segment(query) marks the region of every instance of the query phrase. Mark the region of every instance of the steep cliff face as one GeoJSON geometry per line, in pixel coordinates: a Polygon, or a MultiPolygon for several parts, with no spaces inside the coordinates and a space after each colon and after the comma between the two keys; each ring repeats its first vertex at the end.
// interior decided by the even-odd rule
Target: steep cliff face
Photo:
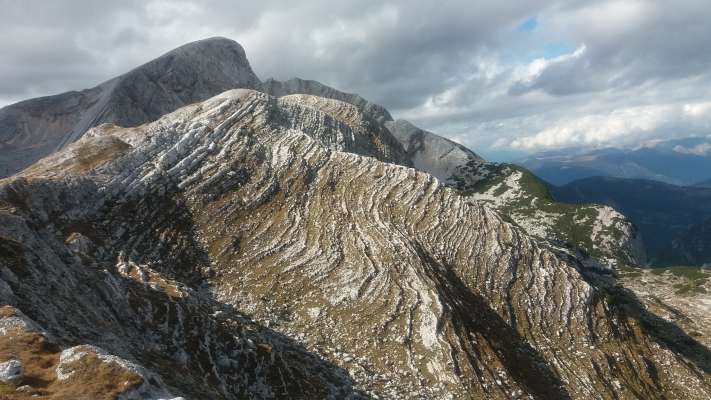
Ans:
{"type": "MultiPolygon", "coordinates": [[[[75,143],[0,184],[0,236],[4,250],[0,255],[0,297],[45,329],[57,351],[84,344],[93,345],[156,374],[153,385],[174,396],[227,398],[254,397],[309,398],[359,396],[387,398],[709,398],[709,351],[671,325],[647,313],[629,293],[615,287],[610,277],[596,275],[563,250],[532,238],[523,230],[502,220],[496,211],[447,187],[431,175],[398,164],[408,162],[407,151],[381,122],[358,107],[336,100],[301,95],[276,98],[252,90],[235,90],[181,109],[153,123],[126,129],[106,124],[93,129],[75,143]]],[[[134,390],[147,378],[130,379],[134,390]]]]}

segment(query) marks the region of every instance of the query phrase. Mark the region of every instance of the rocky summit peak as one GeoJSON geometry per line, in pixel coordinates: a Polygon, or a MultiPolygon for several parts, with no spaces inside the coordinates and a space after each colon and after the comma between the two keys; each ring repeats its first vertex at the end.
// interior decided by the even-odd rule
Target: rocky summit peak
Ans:
{"type": "Polygon", "coordinates": [[[220,36],[216,36],[202,39],[187,43],[168,52],[167,54],[183,52],[194,52],[201,53],[213,51],[220,49],[230,49],[238,52],[246,59],[244,48],[235,40],[220,36]]]}
{"type": "Polygon", "coordinates": [[[0,176],[6,176],[25,168],[37,160],[77,140],[91,127],[104,123],[112,123],[122,126],[133,126],[154,120],[185,105],[204,100],[231,88],[258,88],[262,83],[253,71],[241,46],[233,40],[216,37],[189,43],[173,50],[126,73],[90,89],[16,103],[0,110],[0,176]]]}
{"type": "Polygon", "coordinates": [[[41,158],[77,140],[92,127],[105,123],[111,123],[126,127],[138,125],[152,121],[183,106],[204,100],[230,89],[241,88],[255,89],[279,97],[292,94],[310,94],[340,100],[354,105],[376,119],[384,121],[393,119],[386,109],[370,102],[355,94],[345,93],[315,81],[295,78],[284,82],[272,79],[262,83],[253,71],[241,45],[233,40],[221,37],[212,37],[183,45],[122,75],[89,89],[24,101],[0,109],[0,177],[7,176],[22,170],[41,158]]]}
{"type": "Polygon", "coordinates": [[[240,44],[233,40],[222,37],[212,37],[185,44],[168,52],[158,58],[138,67],[119,79],[124,79],[134,73],[147,73],[160,75],[161,79],[165,80],[172,75],[176,78],[196,80],[198,76],[189,76],[195,74],[208,74],[210,83],[216,86],[220,85],[233,88],[242,87],[248,87],[255,88],[260,84],[260,80],[252,70],[244,50],[240,44]]]}

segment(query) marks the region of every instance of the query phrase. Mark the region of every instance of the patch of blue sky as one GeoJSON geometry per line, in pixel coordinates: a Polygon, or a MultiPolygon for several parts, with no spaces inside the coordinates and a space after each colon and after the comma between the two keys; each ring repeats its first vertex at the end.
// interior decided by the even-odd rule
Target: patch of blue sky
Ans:
{"type": "Polygon", "coordinates": [[[518,32],[531,32],[535,30],[538,25],[538,22],[537,17],[533,16],[528,18],[518,25],[515,30],[518,32]]]}
{"type": "Polygon", "coordinates": [[[527,64],[536,59],[542,58],[551,59],[565,55],[575,53],[576,47],[564,41],[546,42],[538,44],[527,41],[524,43],[519,43],[507,48],[501,49],[499,55],[502,62],[506,64],[513,65],[527,64]]]}
{"type": "Polygon", "coordinates": [[[561,56],[575,52],[576,48],[568,43],[562,42],[550,42],[543,45],[541,51],[541,56],[547,59],[549,59],[561,56]]]}
{"type": "Polygon", "coordinates": [[[501,60],[507,64],[525,64],[539,58],[552,59],[564,55],[573,53],[577,48],[564,40],[550,41],[550,37],[544,39],[539,20],[537,16],[531,16],[523,21],[514,28],[514,36],[508,36],[511,41],[511,46],[504,47],[501,52],[501,60]]]}

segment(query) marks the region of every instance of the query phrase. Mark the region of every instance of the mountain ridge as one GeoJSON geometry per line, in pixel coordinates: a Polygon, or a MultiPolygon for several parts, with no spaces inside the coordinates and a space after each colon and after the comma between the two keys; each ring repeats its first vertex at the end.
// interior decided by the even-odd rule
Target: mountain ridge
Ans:
{"type": "Polygon", "coordinates": [[[656,180],[667,183],[681,185],[690,185],[711,178],[711,154],[708,150],[711,146],[711,140],[707,137],[690,137],[686,138],[652,142],[635,149],[607,148],[593,150],[567,149],[542,152],[514,162],[530,170],[543,179],[555,185],[563,185],[579,179],[595,176],[605,176],[621,178],[656,180]]]}
{"type": "MultiPolygon", "coordinates": [[[[22,165],[27,165],[78,138],[91,126],[105,122],[126,126],[137,125],[154,119],[194,100],[214,96],[225,90],[241,87],[258,90],[279,97],[301,93],[334,99],[352,104],[370,118],[372,127],[378,129],[383,137],[395,136],[408,154],[392,162],[402,165],[414,166],[420,170],[432,174],[451,186],[461,189],[458,179],[465,181],[468,189],[500,169],[484,160],[474,152],[445,138],[418,128],[404,120],[395,121],[384,107],[370,102],[356,94],[342,92],[315,81],[296,78],[281,82],[271,79],[261,82],[253,72],[241,46],[235,42],[225,38],[211,38],[184,45],[97,87],[88,91],[119,92],[119,96],[103,96],[104,102],[97,101],[83,111],[84,117],[75,122],[70,133],[65,135],[65,127],[53,125],[44,118],[35,119],[36,124],[47,125],[49,129],[36,132],[14,120],[2,119],[9,109],[0,109],[0,130],[3,125],[10,127],[0,131],[0,146],[5,146],[13,140],[2,140],[2,135],[8,136],[22,127],[31,145],[25,148],[20,147],[0,154],[0,177],[4,168],[13,168],[14,159],[22,165]],[[52,138],[39,149],[35,149],[36,143],[43,143],[42,137],[52,138]],[[482,172],[481,176],[463,171],[468,168],[482,172]],[[138,99],[134,106],[123,100],[131,98],[138,99]],[[154,101],[167,96],[172,100],[154,101]],[[185,88],[183,81],[194,83],[185,88]],[[153,95],[154,92],[164,93],[163,97],[153,95]],[[160,77],[164,69],[167,77],[160,77]]],[[[638,249],[635,230],[626,222],[619,223],[602,219],[610,210],[574,210],[562,205],[548,207],[549,214],[562,223],[554,222],[546,230],[528,229],[540,237],[568,241],[605,260],[606,269],[619,261],[636,265],[644,262],[643,250],[638,249]],[[594,242],[577,240],[571,224],[566,220],[592,217],[592,223],[603,226],[604,238],[609,244],[596,247],[594,242]],[[559,213],[555,208],[566,208],[565,213],[559,213]],[[613,233],[618,239],[609,240],[613,233]]],[[[538,225],[530,218],[535,209],[525,215],[519,213],[516,219],[523,226],[534,227],[538,225]]],[[[49,112],[65,115],[83,114],[74,108],[49,112]]],[[[511,207],[500,205],[498,210],[510,214],[511,207]]],[[[532,199],[529,208],[538,208],[532,199]]],[[[528,194],[533,198],[538,195],[528,194]]]]}
{"type": "MultiPolygon", "coordinates": [[[[675,325],[649,312],[633,293],[619,287],[611,270],[592,265],[577,249],[531,232],[536,215],[517,214],[519,203],[496,203],[502,196],[526,200],[526,209],[538,210],[540,182],[522,186],[532,176],[510,166],[487,163],[471,151],[445,139],[388,117],[387,110],[313,81],[294,80],[284,84],[269,83],[278,96],[248,88],[232,89],[174,110],[155,121],[128,128],[104,122],[19,173],[0,180],[0,299],[11,308],[0,311],[0,337],[27,371],[27,380],[38,378],[30,353],[49,358],[46,386],[29,388],[61,399],[62,391],[96,387],[101,375],[71,373],[85,364],[125,376],[127,384],[98,395],[237,399],[242,398],[587,398],[597,395],[637,398],[707,398],[711,390],[711,352],[675,325]],[[317,92],[293,94],[289,90],[317,92]]],[[[569,208],[564,217],[580,224],[581,208],[569,208]]],[[[622,217],[603,229],[622,224],[622,232],[631,227],[622,217]]],[[[597,209],[584,223],[604,222],[597,209]]]]}
{"type": "Polygon", "coordinates": [[[700,186],[680,186],[656,181],[640,179],[628,179],[608,177],[591,177],[574,181],[566,185],[549,187],[555,200],[572,203],[594,203],[607,204],[628,216],[640,230],[652,263],[662,263],[666,265],[701,265],[711,262],[708,252],[699,252],[697,256],[688,256],[696,252],[681,251],[684,242],[704,241],[704,236],[693,239],[688,232],[693,229],[699,232],[704,232],[702,222],[711,217],[711,210],[707,207],[711,202],[711,189],[700,186]]]}
{"type": "MultiPolygon", "coordinates": [[[[243,394],[269,398],[282,390],[293,398],[310,398],[306,386],[320,393],[352,393],[391,398],[418,396],[429,398],[509,398],[529,395],[545,398],[585,398],[594,393],[680,396],[703,399],[711,389],[702,371],[711,368],[697,343],[676,330],[682,341],[664,332],[672,327],[645,314],[632,297],[615,289],[610,277],[587,270],[574,256],[527,235],[484,203],[472,202],[429,174],[384,161],[400,158],[403,147],[380,136],[366,121],[369,117],[347,103],[305,95],[275,97],[241,88],[180,109],[152,123],[130,129],[102,124],[68,147],[13,177],[0,180],[0,238],[20,245],[11,270],[0,268],[4,301],[21,310],[66,345],[89,344],[141,363],[162,378],[167,392],[195,397],[198,390],[234,399],[243,394]],[[307,366],[288,356],[292,346],[260,335],[262,347],[249,347],[244,336],[236,342],[214,342],[223,358],[203,360],[182,342],[191,329],[181,328],[180,319],[168,321],[165,335],[136,338],[111,319],[127,336],[118,341],[99,324],[84,325],[82,311],[92,319],[95,312],[137,313],[160,309],[161,299],[152,308],[138,300],[154,298],[151,294],[177,296],[192,304],[210,293],[218,304],[204,306],[210,315],[221,315],[211,307],[245,309],[260,324],[298,341],[354,377],[352,386],[337,375],[308,368],[302,374],[280,379],[267,373],[253,378],[238,366],[255,362],[262,371],[294,371],[307,366]],[[133,302],[122,289],[112,296],[100,297],[117,279],[144,289],[133,302]],[[175,361],[147,357],[141,347],[173,349],[183,355],[175,361]],[[75,295],[74,284],[83,287],[81,309],[68,308],[59,320],[56,309],[75,295]],[[177,361],[194,387],[179,385],[168,376],[177,361]],[[635,367],[652,363],[655,375],[635,367]],[[40,296],[52,287],[58,296],[40,296]],[[240,383],[244,380],[260,382],[258,387],[240,383]],[[86,274],[97,277],[84,287],[86,274]],[[66,279],[46,279],[57,274],[66,279]]],[[[137,322],[139,331],[163,320],[159,312],[137,322]]],[[[149,381],[146,375],[133,378],[139,383],[149,381]]]]}

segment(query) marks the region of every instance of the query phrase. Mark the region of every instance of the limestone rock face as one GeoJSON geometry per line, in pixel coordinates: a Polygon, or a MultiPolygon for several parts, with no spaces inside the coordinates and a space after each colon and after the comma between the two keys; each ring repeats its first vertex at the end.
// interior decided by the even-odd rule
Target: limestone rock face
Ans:
{"type": "Polygon", "coordinates": [[[73,349],[65,361],[82,352],[103,362],[112,353],[146,376],[153,374],[167,393],[188,398],[528,398],[708,398],[711,394],[709,351],[677,328],[648,313],[631,294],[615,286],[614,278],[586,269],[574,254],[528,235],[489,206],[459,193],[429,174],[408,167],[407,149],[369,110],[337,100],[305,95],[277,97],[241,88],[180,109],[152,123],[133,128],[100,125],[63,150],[0,182],[0,300],[28,314],[63,349],[73,349]]]}
{"type": "Polygon", "coordinates": [[[483,159],[467,148],[440,136],[423,130],[404,120],[387,121],[386,126],[405,148],[416,169],[430,173],[443,182],[447,182],[451,176],[457,172],[457,168],[468,163],[485,163],[483,159]]]}
{"type": "Polygon", "coordinates": [[[13,358],[0,364],[0,384],[5,384],[2,394],[8,398],[33,398],[40,397],[56,399],[75,398],[102,399],[106,398],[129,399],[177,399],[168,392],[160,377],[132,362],[108,353],[102,349],[89,345],[76,346],[62,350],[55,337],[38,328],[37,324],[17,309],[10,306],[1,306],[0,311],[0,325],[5,327],[0,332],[0,357],[6,358],[9,353],[13,358]],[[11,394],[13,388],[15,393],[11,394]]]}
{"type": "Polygon", "coordinates": [[[310,94],[343,101],[354,105],[379,122],[393,119],[383,107],[369,102],[356,94],[344,93],[315,81],[294,78],[284,82],[270,79],[262,83],[252,70],[241,46],[232,40],[216,37],[187,44],[171,51],[127,73],[89,89],[23,101],[0,109],[0,177],[9,176],[27,167],[36,161],[77,140],[89,129],[102,123],[111,123],[125,127],[129,127],[152,121],[183,106],[204,100],[230,89],[243,88],[257,89],[278,97],[295,94],[310,94]]]}
{"type": "Polygon", "coordinates": [[[15,359],[10,359],[10,360],[0,363],[0,382],[7,383],[16,383],[22,380],[22,364],[19,360],[15,359]]]}
{"type": "Polygon", "coordinates": [[[260,85],[260,90],[275,97],[280,97],[295,94],[308,94],[320,97],[338,100],[354,105],[359,109],[379,122],[390,121],[392,120],[390,113],[382,106],[372,103],[355,94],[342,92],[333,88],[316,81],[297,78],[293,78],[286,81],[280,81],[272,79],[268,79],[260,85]]]}
{"type": "Polygon", "coordinates": [[[91,127],[108,122],[123,126],[132,126],[156,120],[161,116],[185,105],[204,100],[231,88],[242,87],[255,88],[261,83],[252,70],[241,46],[232,40],[221,38],[211,38],[185,45],[169,52],[160,57],[129,72],[90,89],[24,101],[0,109],[0,177],[11,175],[79,138],[91,127]]]}

